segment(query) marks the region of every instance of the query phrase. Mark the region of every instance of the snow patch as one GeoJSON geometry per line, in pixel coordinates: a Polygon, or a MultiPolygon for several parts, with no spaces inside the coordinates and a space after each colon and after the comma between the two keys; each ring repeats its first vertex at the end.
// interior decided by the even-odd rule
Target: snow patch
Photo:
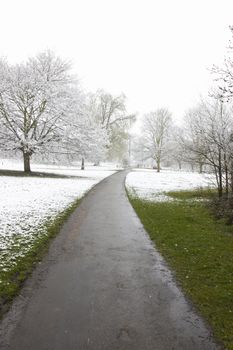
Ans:
{"type": "Polygon", "coordinates": [[[86,170],[82,171],[76,168],[66,167],[47,167],[33,167],[35,171],[49,172],[64,175],[72,175],[72,178],[53,178],[0,176],[0,253],[0,269],[6,269],[13,265],[17,257],[23,255],[30,247],[39,231],[43,235],[43,226],[46,221],[52,219],[70,205],[77,199],[81,197],[96,184],[104,178],[112,174],[117,170],[100,167],[90,167],[86,170]],[[21,250],[17,251],[17,246],[21,247],[21,250]]]}
{"type": "Polygon", "coordinates": [[[214,180],[213,175],[207,174],[201,174],[194,172],[186,172],[166,170],[162,171],[158,174],[155,170],[147,169],[135,169],[127,175],[126,180],[126,188],[140,198],[152,201],[166,201],[171,200],[171,197],[167,196],[165,192],[173,191],[186,190],[203,187],[212,187],[214,180]]]}

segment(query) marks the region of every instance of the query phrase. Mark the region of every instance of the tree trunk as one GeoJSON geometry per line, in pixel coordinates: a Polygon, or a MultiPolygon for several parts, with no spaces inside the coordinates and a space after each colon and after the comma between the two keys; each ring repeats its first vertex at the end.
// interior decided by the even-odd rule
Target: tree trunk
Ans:
{"type": "Polygon", "coordinates": [[[202,174],[203,172],[203,164],[201,161],[199,164],[199,173],[202,174]]]}
{"type": "Polygon", "coordinates": [[[81,170],[84,170],[85,168],[85,162],[84,158],[82,158],[81,165],[81,170]]]}
{"type": "Polygon", "coordinates": [[[160,159],[157,159],[157,172],[160,172],[161,169],[160,164],[160,159]]]}
{"type": "Polygon", "coordinates": [[[219,197],[222,197],[223,193],[223,180],[222,165],[222,157],[221,150],[219,150],[218,157],[218,168],[219,184],[219,197]]]}
{"type": "Polygon", "coordinates": [[[30,163],[30,154],[28,153],[23,153],[24,165],[24,172],[29,173],[31,172],[30,163]]]}
{"type": "Polygon", "coordinates": [[[226,153],[224,153],[224,157],[225,173],[225,189],[227,197],[229,196],[229,177],[228,164],[227,162],[226,153]]]}
{"type": "Polygon", "coordinates": [[[219,185],[218,168],[215,164],[214,166],[214,172],[216,180],[218,192],[219,197],[220,197],[219,188],[220,188],[219,185]]]}
{"type": "Polygon", "coordinates": [[[233,162],[231,159],[230,168],[230,185],[231,195],[233,198],[233,162]]]}

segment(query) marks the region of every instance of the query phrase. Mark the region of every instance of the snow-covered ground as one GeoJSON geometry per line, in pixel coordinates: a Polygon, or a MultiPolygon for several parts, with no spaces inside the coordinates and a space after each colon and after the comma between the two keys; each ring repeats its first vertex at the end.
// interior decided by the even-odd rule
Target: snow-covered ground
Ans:
{"type": "Polygon", "coordinates": [[[169,200],[169,198],[165,193],[169,191],[180,190],[186,190],[195,188],[206,187],[212,187],[213,185],[214,179],[212,175],[202,174],[192,172],[188,172],[165,170],[158,173],[154,170],[146,169],[135,169],[127,175],[126,182],[126,187],[133,193],[137,196],[144,199],[156,201],[160,201],[169,200]]]}
{"type": "MultiPolygon", "coordinates": [[[[102,172],[111,170],[115,171],[121,169],[118,165],[111,163],[101,163],[101,166],[93,166],[93,163],[85,163],[85,170],[80,171],[81,164],[82,163],[78,162],[74,165],[66,166],[68,165],[50,164],[48,165],[31,162],[31,170],[37,172],[45,172],[68,175],[73,176],[82,176],[86,177],[86,173],[87,174],[94,174],[94,177],[101,177],[103,173],[102,172]]],[[[23,161],[18,159],[0,159],[0,169],[14,170],[18,170],[23,171],[23,161]]]]}
{"type": "MultiPolygon", "coordinates": [[[[13,264],[18,255],[24,254],[33,242],[34,236],[39,232],[43,232],[43,225],[46,221],[51,219],[61,212],[77,199],[82,197],[84,193],[104,178],[114,173],[117,169],[109,166],[95,167],[88,166],[86,170],[82,171],[74,167],[38,166],[33,165],[32,169],[36,171],[53,173],[72,176],[69,178],[24,177],[4,176],[0,176],[0,268],[7,268],[13,264]],[[25,251],[14,252],[17,245],[22,247],[22,242],[25,251]]],[[[10,169],[18,169],[14,166],[10,169]]]]}

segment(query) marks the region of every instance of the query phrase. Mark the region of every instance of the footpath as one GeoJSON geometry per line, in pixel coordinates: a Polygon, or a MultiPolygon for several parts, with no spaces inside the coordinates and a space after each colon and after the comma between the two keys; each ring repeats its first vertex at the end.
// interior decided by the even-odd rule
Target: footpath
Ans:
{"type": "Polygon", "coordinates": [[[109,177],[94,187],[82,201],[80,205],[65,224],[51,246],[49,253],[37,268],[23,289],[21,294],[15,301],[10,311],[3,320],[0,326],[0,349],[7,350],[214,350],[218,349],[211,336],[210,332],[176,285],[171,273],[149,239],[127,198],[124,186],[126,172],[122,171],[109,177]]]}

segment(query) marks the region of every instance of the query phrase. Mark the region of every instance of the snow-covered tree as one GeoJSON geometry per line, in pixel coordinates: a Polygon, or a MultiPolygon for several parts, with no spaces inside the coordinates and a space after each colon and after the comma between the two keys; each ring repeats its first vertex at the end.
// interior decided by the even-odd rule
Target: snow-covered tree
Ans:
{"type": "Polygon", "coordinates": [[[171,129],[171,122],[172,124],[171,113],[165,108],[160,108],[153,112],[147,113],[149,114],[144,115],[143,124],[143,134],[145,142],[145,147],[147,150],[148,158],[150,157],[154,159],[156,163],[157,172],[160,172],[161,167],[161,163],[165,156],[169,150],[169,133],[171,129]]]}
{"type": "Polygon", "coordinates": [[[183,144],[181,141],[183,138],[184,131],[182,126],[172,125],[172,127],[170,131],[169,144],[169,151],[167,157],[166,157],[170,163],[176,167],[178,166],[178,169],[181,170],[184,164],[188,162],[189,164],[189,158],[185,151],[185,147],[184,149],[183,144]]]}
{"type": "Polygon", "coordinates": [[[84,160],[87,159],[91,161],[97,162],[105,158],[108,144],[108,136],[105,129],[102,128],[88,113],[87,109],[85,107],[80,114],[76,114],[72,119],[72,122],[67,124],[66,131],[63,143],[63,147],[67,154],[72,154],[82,159],[82,169],[84,169],[84,160]]]}
{"type": "MultiPolygon", "coordinates": [[[[232,100],[233,96],[233,42],[231,39],[228,49],[228,53],[229,55],[225,57],[223,65],[219,67],[219,66],[214,65],[212,69],[212,71],[215,75],[217,81],[219,85],[219,91],[221,98],[222,101],[228,101],[232,100]]],[[[233,38],[233,26],[229,26],[230,30],[233,38]]]]}
{"type": "Polygon", "coordinates": [[[219,196],[223,195],[224,191],[228,194],[233,180],[232,171],[232,144],[233,122],[231,117],[232,109],[229,104],[225,105],[221,99],[211,99],[201,100],[197,107],[187,112],[185,119],[185,124],[183,138],[183,143],[190,158],[197,164],[202,165],[206,165],[214,171],[218,188],[219,196]]]}
{"type": "Polygon", "coordinates": [[[30,172],[30,159],[32,155],[37,152],[43,152],[49,145],[62,139],[63,129],[63,121],[69,108],[70,100],[70,85],[74,82],[69,73],[70,68],[69,64],[53,54],[52,52],[46,51],[28,59],[26,63],[11,65],[2,60],[0,66],[0,138],[1,136],[0,146],[8,150],[18,150],[22,152],[24,160],[24,168],[25,172],[30,172]]]}
{"type": "Polygon", "coordinates": [[[147,163],[148,159],[152,158],[151,157],[149,152],[148,154],[148,150],[146,145],[146,141],[142,134],[138,135],[135,135],[132,139],[131,151],[132,155],[133,162],[136,163],[137,167],[144,167],[147,163]]]}

